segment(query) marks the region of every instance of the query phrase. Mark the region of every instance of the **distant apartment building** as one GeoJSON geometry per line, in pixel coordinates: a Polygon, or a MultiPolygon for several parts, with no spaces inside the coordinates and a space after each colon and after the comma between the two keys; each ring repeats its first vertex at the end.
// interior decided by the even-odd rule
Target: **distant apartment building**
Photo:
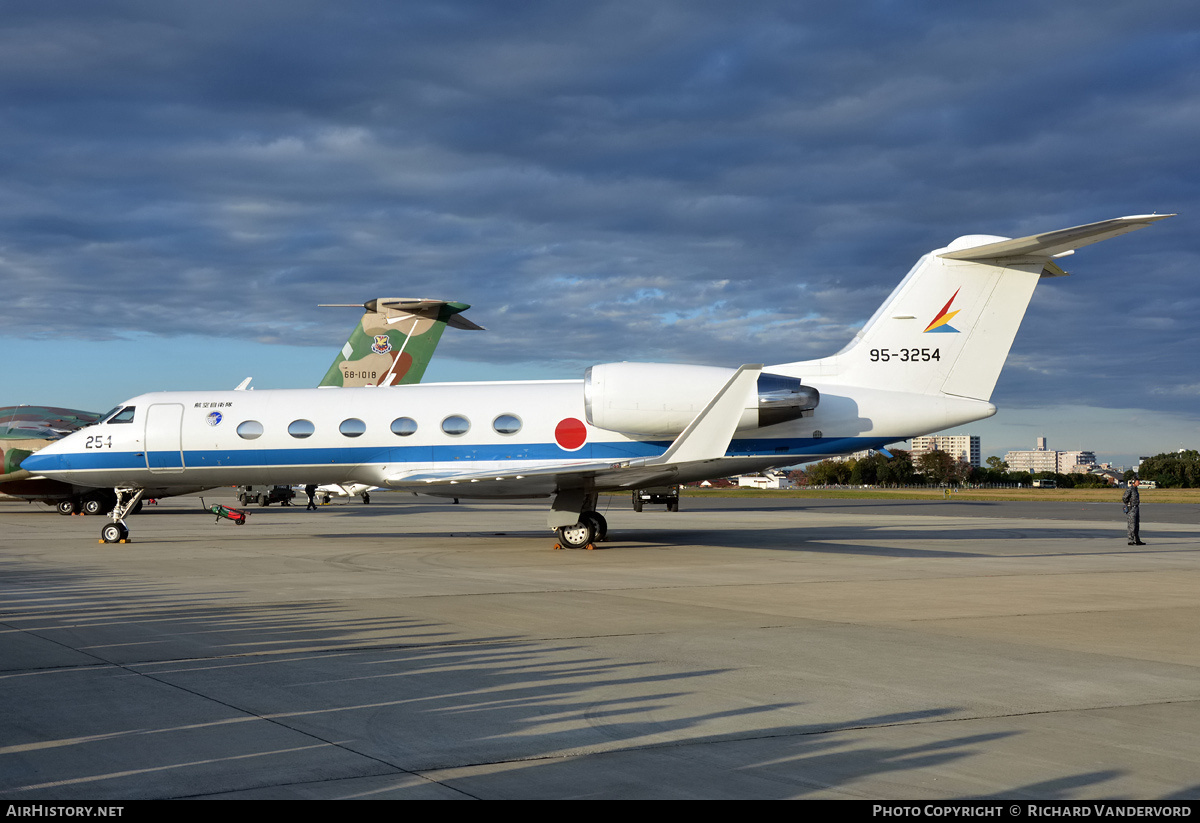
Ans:
{"type": "Polygon", "coordinates": [[[1046,437],[1037,437],[1037,447],[1033,450],[1025,450],[1011,451],[1006,454],[1004,460],[1008,465],[1010,471],[1016,472],[1023,471],[1031,473],[1050,472],[1063,474],[1080,473],[1089,473],[1097,463],[1094,451],[1086,450],[1062,451],[1048,450],[1046,437]]]}
{"type": "Polygon", "coordinates": [[[1098,465],[1094,451],[1081,451],[1066,451],[1058,452],[1058,472],[1064,474],[1079,473],[1084,474],[1091,472],[1098,465]]]}
{"type": "Polygon", "coordinates": [[[956,459],[967,463],[971,466],[977,468],[981,466],[981,437],[974,435],[933,435],[912,438],[912,446],[911,455],[914,465],[922,454],[932,451],[939,451],[947,453],[956,459]]]}

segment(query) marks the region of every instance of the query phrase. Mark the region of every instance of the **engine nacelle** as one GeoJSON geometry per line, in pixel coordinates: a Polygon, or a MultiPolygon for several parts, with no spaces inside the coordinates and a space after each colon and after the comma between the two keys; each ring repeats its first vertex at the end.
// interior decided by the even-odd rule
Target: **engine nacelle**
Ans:
{"type": "MultiPolygon", "coordinates": [[[[585,411],[588,422],[593,426],[626,434],[674,438],[679,435],[735,373],[734,369],[690,365],[621,362],[593,366],[585,371],[585,411]]],[[[737,431],[760,428],[797,419],[818,406],[820,394],[815,388],[803,386],[799,378],[763,373],[758,380],[757,402],[744,411],[737,431]]]]}

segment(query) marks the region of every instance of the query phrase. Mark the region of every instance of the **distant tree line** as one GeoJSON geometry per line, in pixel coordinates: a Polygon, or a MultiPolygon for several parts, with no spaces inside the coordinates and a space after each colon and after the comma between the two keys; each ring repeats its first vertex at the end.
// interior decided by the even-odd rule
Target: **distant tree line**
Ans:
{"type": "Polygon", "coordinates": [[[1174,453],[1164,453],[1142,460],[1136,476],[1143,481],[1154,481],[1157,486],[1167,488],[1193,488],[1200,487],[1200,452],[1193,450],[1187,450],[1174,453]]]}
{"type": "Polygon", "coordinates": [[[1062,474],[1051,472],[1010,472],[1006,463],[998,457],[988,457],[987,467],[973,467],[943,451],[926,452],[914,463],[910,452],[894,449],[891,458],[877,452],[865,458],[841,461],[827,460],[809,466],[792,479],[812,485],[867,485],[888,487],[919,484],[940,485],[994,485],[1017,484],[1029,487],[1034,479],[1053,479],[1060,488],[1106,487],[1110,485],[1105,477],[1087,474],[1062,474]]]}

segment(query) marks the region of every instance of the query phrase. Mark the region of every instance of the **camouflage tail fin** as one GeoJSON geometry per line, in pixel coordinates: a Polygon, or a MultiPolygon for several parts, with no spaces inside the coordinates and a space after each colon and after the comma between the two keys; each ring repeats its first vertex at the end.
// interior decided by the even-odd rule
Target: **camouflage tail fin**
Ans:
{"type": "MultiPolygon", "coordinates": [[[[336,386],[354,387],[367,386],[386,386],[419,383],[447,325],[470,330],[483,330],[460,314],[470,306],[462,303],[436,300],[405,298],[377,298],[361,305],[366,311],[320,383],[321,387],[336,386]]],[[[358,304],[322,304],[326,305],[358,307],[358,304]]]]}

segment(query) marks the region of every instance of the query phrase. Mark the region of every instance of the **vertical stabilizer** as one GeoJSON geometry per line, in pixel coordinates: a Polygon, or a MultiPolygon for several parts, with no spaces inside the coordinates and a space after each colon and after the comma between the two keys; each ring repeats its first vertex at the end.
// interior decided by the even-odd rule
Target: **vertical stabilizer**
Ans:
{"type": "Polygon", "coordinates": [[[1145,215],[1120,218],[1016,239],[975,235],[963,237],[922,257],[847,348],[830,358],[792,366],[811,375],[833,378],[839,382],[927,394],[944,394],[985,401],[989,400],[1039,279],[1066,274],[1052,260],[1072,253],[1073,249],[1133,231],[1173,215],[1145,215]]]}
{"type": "MultiPolygon", "coordinates": [[[[365,312],[319,385],[324,386],[386,386],[419,383],[447,325],[457,328],[477,330],[483,329],[460,315],[470,306],[462,303],[435,300],[404,298],[378,298],[361,305],[365,312]]],[[[359,304],[323,304],[356,307],[359,304]]]]}

